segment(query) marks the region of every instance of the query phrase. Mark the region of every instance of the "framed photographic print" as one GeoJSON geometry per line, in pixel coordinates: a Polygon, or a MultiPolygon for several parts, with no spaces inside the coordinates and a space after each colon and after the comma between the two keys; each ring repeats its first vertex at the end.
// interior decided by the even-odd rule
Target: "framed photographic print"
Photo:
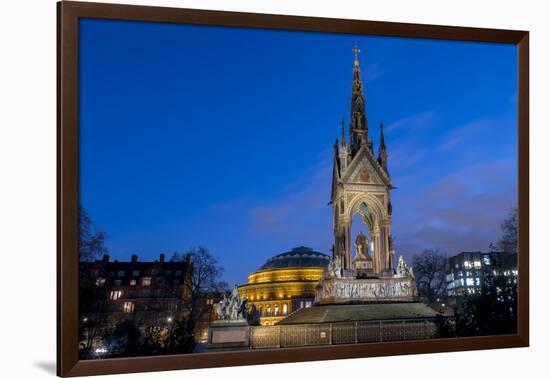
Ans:
{"type": "Polygon", "coordinates": [[[517,31],[74,2],[58,2],[58,376],[121,373],[529,346],[528,302],[529,298],[528,32],[517,31]]]}

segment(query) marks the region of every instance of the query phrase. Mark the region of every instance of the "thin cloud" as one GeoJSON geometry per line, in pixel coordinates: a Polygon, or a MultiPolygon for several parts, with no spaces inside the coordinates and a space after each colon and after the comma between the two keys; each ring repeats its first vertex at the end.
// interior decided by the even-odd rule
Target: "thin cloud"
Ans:
{"type": "Polygon", "coordinates": [[[480,118],[453,129],[442,136],[438,149],[441,151],[447,151],[456,147],[461,147],[465,145],[469,139],[474,138],[478,135],[483,134],[493,126],[495,122],[494,120],[487,118],[480,118]]]}
{"type": "Polygon", "coordinates": [[[273,200],[254,206],[250,209],[251,221],[250,227],[251,233],[259,237],[267,237],[297,245],[302,244],[310,245],[317,240],[325,240],[321,247],[325,250],[329,248],[331,223],[331,210],[329,205],[331,170],[328,164],[317,171],[311,171],[301,179],[287,186],[282,195],[273,200]]]}
{"type": "Polygon", "coordinates": [[[415,114],[396,120],[385,127],[386,133],[392,133],[398,130],[405,130],[410,131],[414,130],[423,129],[434,126],[439,123],[439,117],[437,113],[433,111],[427,111],[415,114]]]}
{"type": "Polygon", "coordinates": [[[364,70],[364,79],[366,84],[367,84],[375,80],[380,77],[385,73],[385,69],[378,63],[370,63],[372,64],[368,64],[364,70]]]}
{"type": "Polygon", "coordinates": [[[464,250],[485,250],[491,242],[498,238],[500,231],[499,226],[512,206],[516,206],[517,181],[514,162],[510,160],[502,160],[493,162],[473,165],[453,172],[442,178],[415,195],[396,197],[394,221],[394,231],[398,253],[412,254],[417,253],[426,248],[438,248],[450,254],[454,254],[464,250]]]}

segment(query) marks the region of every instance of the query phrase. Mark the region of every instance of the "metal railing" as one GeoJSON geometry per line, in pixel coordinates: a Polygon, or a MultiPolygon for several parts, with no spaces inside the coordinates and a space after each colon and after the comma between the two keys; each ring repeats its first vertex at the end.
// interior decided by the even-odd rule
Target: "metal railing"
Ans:
{"type": "Polygon", "coordinates": [[[252,349],[275,348],[284,348],[306,346],[333,345],[340,344],[367,343],[389,341],[397,341],[427,339],[436,337],[437,331],[435,323],[425,320],[408,320],[404,321],[369,321],[295,325],[255,326],[250,328],[250,345],[252,349]]]}

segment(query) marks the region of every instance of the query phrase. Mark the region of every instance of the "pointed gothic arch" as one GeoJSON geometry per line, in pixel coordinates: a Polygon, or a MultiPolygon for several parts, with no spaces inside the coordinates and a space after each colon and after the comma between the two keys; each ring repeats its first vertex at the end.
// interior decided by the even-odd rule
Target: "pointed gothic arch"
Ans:
{"type": "Polygon", "coordinates": [[[333,176],[331,202],[333,206],[334,232],[333,254],[341,259],[344,269],[349,274],[353,274],[354,268],[352,258],[352,243],[351,236],[352,220],[355,214],[363,212],[363,222],[367,225],[374,245],[373,256],[374,273],[378,275],[389,274],[393,271],[391,233],[391,213],[390,192],[392,185],[387,166],[387,155],[382,124],[380,128],[380,141],[378,157],[374,155],[373,147],[368,132],[368,122],[366,116],[366,103],[363,91],[358,55],[359,50],[355,49],[354,71],[352,89],[351,114],[351,122],[349,126],[349,143],[348,145],[342,124],[342,140],[334,145],[333,176]]]}

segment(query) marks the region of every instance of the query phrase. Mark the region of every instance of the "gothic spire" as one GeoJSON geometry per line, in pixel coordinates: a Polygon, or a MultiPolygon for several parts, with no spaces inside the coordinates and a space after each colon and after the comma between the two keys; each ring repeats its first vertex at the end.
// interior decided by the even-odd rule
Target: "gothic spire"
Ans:
{"type": "Polygon", "coordinates": [[[367,144],[370,148],[370,143],[368,135],[368,123],[366,118],[365,105],[365,100],[363,92],[363,85],[360,72],[359,56],[360,50],[355,46],[352,50],[354,54],[353,82],[352,87],[351,114],[351,121],[350,142],[353,156],[363,144],[367,144]]]}
{"type": "Polygon", "coordinates": [[[386,149],[386,147],[384,137],[383,128],[384,126],[382,122],[380,125],[380,144],[379,149],[387,150],[386,149]]]}
{"type": "Polygon", "coordinates": [[[378,155],[378,161],[384,170],[388,173],[387,164],[387,152],[386,147],[383,130],[383,123],[381,123],[380,126],[380,139],[378,155]]]}
{"type": "Polygon", "coordinates": [[[349,145],[347,145],[346,141],[345,130],[344,126],[346,121],[342,120],[341,130],[342,134],[342,138],[340,143],[339,158],[340,168],[340,172],[342,173],[347,169],[349,161],[350,149],[349,145]]]}

